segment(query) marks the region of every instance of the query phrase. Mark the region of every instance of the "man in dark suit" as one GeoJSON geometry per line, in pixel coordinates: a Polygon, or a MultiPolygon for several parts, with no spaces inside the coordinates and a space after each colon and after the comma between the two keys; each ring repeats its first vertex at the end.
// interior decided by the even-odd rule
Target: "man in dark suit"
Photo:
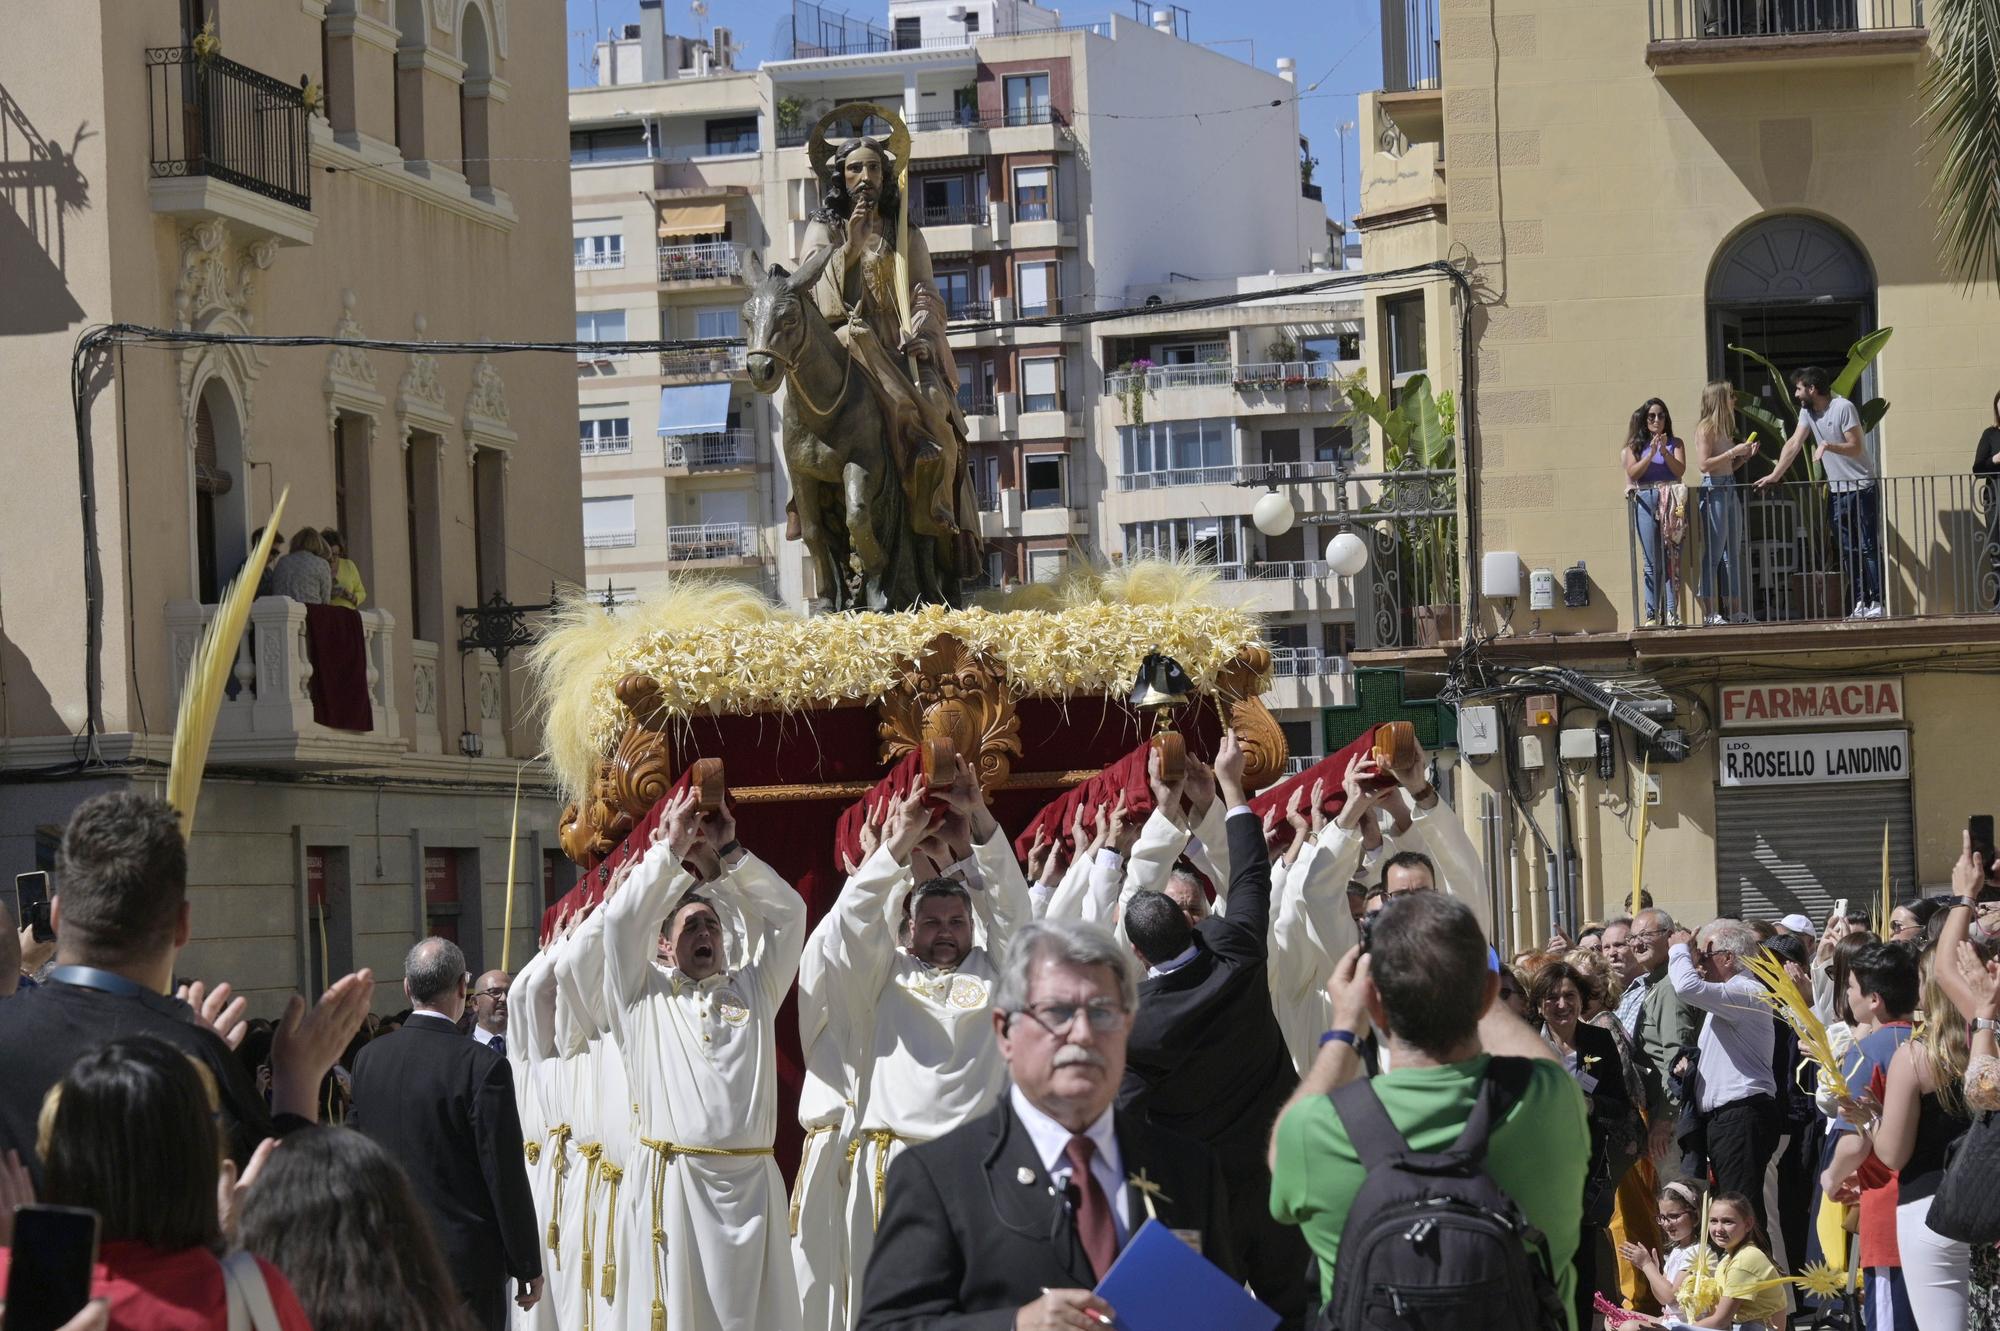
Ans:
{"type": "Polygon", "coordinates": [[[499,1331],[506,1323],[506,1282],[511,1277],[518,1285],[516,1302],[526,1311],[539,1300],[542,1278],[535,1214],[521,1148],[522,1137],[512,1077],[506,1060],[483,1044],[461,1037],[456,1026],[466,1006],[468,983],[464,953],[447,939],[430,937],[413,946],[406,960],[405,991],[414,1011],[401,1029],[365,1045],[354,1066],[352,1124],[373,1138],[401,1163],[428,1211],[447,1264],[475,1320],[490,1331],[499,1331]]]}
{"type": "Polygon", "coordinates": [[[1242,783],[1244,756],[1234,733],[1225,735],[1214,764],[1219,798],[1226,802],[1230,879],[1226,916],[1211,914],[1192,927],[1177,903],[1160,893],[1140,892],[1128,898],[1123,925],[1148,975],[1139,985],[1139,1004],[1118,1101],[1120,1109],[1210,1146],[1228,1182],[1232,1232],[1244,1258],[1248,1282],[1261,1301],[1280,1314],[1285,1328],[1303,1327],[1310,1299],[1310,1253],[1299,1231],[1274,1222],[1269,1211],[1270,1178],[1264,1150],[1270,1128],[1298,1082],[1295,1069],[1272,1007],[1266,968],[1271,886],[1270,858],[1258,817],[1249,809],[1242,783]]]}
{"type": "Polygon", "coordinates": [[[1100,1329],[1110,1309],[1091,1292],[1133,1232],[1155,1216],[1233,1276],[1240,1276],[1227,1216],[1222,1174],[1202,1146],[1114,1108],[1137,991],[1131,953],[1102,927],[1071,921],[1037,921],[1021,928],[1002,967],[992,1013],[995,1034],[1013,1084],[996,1108],[931,1142],[909,1148],[890,1169],[886,1202],[865,1276],[857,1331],[1051,1331],[1055,1328],[1100,1329]]]}

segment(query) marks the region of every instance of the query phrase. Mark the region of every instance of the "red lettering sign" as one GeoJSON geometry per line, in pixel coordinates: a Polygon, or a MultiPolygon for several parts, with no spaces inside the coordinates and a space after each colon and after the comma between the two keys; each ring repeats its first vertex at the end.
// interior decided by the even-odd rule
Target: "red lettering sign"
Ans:
{"type": "Polygon", "coordinates": [[[1808,724],[1901,720],[1904,716],[1901,680],[1891,679],[1852,679],[1822,681],[1728,685],[1717,690],[1723,728],[1808,724]]]}
{"type": "Polygon", "coordinates": [[[327,898],[326,867],[326,854],[323,848],[310,847],[305,852],[306,882],[309,907],[320,907],[325,905],[327,898]]]}

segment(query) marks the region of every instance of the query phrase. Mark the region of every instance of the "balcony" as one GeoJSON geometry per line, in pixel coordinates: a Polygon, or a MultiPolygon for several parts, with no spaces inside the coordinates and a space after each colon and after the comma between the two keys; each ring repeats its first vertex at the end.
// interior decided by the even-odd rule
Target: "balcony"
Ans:
{"type": "Polygon", "coordinates": [[[663,245],[658,248],[658,282],[679,284],[710,283],[742,284],[745,248],[728,242],[707,242],[691,244],[663,245]]]}
{"type": "Polygon", "coordinates": [[[588,533],[584,536],[584,545],[586,549],[614,549],[635,547],[637,543],[637,532],[623,531],[588,533]]]}
{"type": "Polygon", "coordinates": [[[957,397],[957,402],[962,413],[967,416],[982,416],[996,414],[997,404],[995,396],[991,394],[976,394],[961,389],[957,397]]]}
{"type": "Polygon", "coordinates": [[[741,372],[744,368],[746,352],[744,346],[715,348],[684,348],[659,352],[659,372],[664,377],[689,377],[713,379],[741,372]]]}
{"type": "Polygon", "coordinates": [[[670,526],[667,530],[667,560],[672,563],[687,563],[716,565],[760,562],[760,529],[752,525],[739,523],[702,523],[670,526]]]}
{"type": "Polygon", "coordinates": [[[1318,360],[1312,361],[1156,366],[1140,371],[1126,371],[1105,375],[1103,392],[1107,396],[1121,396],[1135,388],[1135,379],[1142,374],[1144,391],[1151,393],[1192,388],[1229,386],[1241,394],[1306,391],[1336,388],[1341,381],[1340,362],[1318,360]]]}
{"type": "Polygon", "coordinates": [[[950,323],[991,321],[994,316],[994,308],[991,302],[966,300],[958,301],[947,300],[947,318],[950,323]]]}
{"type": "Polygon", "coordinates": [[[632,453],[632,442],[629,434],[624,436],[590,437],[579,437],[579,454],[584,457],[622,455],[632,453]]]}
{"type": "Polygon", "coordinates": [[[696,472],[746,468],[756,465],[754,432],[748,429],[732,429],[723,431],[661,435],[665,466],[671,471],[696,472]]]}
{"type": "Polygon", "coordinates": [[[1977,617],[1979,636],[1990,635],[2000,600],[2000,512],[1991,478],[1953,474],[1883,478],[1873,487],[1872,500],[1829,490],[1825,482],[1788,482],[1766,489],[1693,489],[1677,568],[1655,578],[1654,615],[1645,615],[1647,568],[1665,569],[1665,548],[1655,532],[1645,544],[1627,519],[1631,603],[1640,631],[1697,627],[1700,638],[1721,634],[1767,637],[1775,630],[1818,624],[1823,630],[1855,617],[1871,549],[1881,611],[1842,628],[1864,629],[1874,622],[1977,617]],[[1706,623],[1713,614],[1737,622],[1706,623]],[[1701,597],[1706,578],[1711,596],[1701,597]]]}
{"type": "MultiPolygon", "coordinates": [[[[282,596],[256,599],[231,672],[231,689],[218,710],[212,759],[218,762],[295,762],[316,767],[375,763],[404,750],[393,686],[397,673],[394,650],[395,619],[385,610],[360,611],[372,728],[366,732],[335,729],[316,723],[310,685],[314,669],[307,639],[307,606],[282,596]]],[[[175,600],[165,607],[173,697],[181,695],[198,641],[219,607],[175,600]]]]}
{"type": "Polygon", "coordinates": [[[1921,58],[1928,40],[1925,0],[1648,0],[1650,26],[1646,62],[1657,73],[1750,68],[1807,60],[1818,61],[1914,62],[1921,58]]]}
{"type": "Polygon", "coordinates": [[[146,49],[150,135],[150,201],[153,212],[222,218],[285,244],[310,244],[318,222],[311,212],[310,130],[302,89],[217,55],[200,57],[188,46],[146,49]]]}
{"type": "Polygon", "coordinates": [[[574,258],[574,270],[579,272],[590,271],[622,269],[624,265],[624,256],[621,248],[620,250],[576,254],[574,258]]]}
{"type": "Polygon", "coordinates": [[[950,204],[930,206],[916,205],[911,210],[911,220],[922,226],[982,226],[987,224],[989,216],[987,205],[983,202],[962,202],[950,204]]]}

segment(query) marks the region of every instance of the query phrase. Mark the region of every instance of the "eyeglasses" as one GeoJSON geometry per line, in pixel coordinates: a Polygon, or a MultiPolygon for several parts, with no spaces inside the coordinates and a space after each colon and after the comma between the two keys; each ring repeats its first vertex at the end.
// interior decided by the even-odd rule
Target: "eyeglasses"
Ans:
{"type": "Polygon", "coordinates": [[[1656,1213],[1656,1222],[1663,1226],[1691,1221],[1695,1218],[1691,1212],[1684,1212],[1677,1214],[1662,1213],[1656,1213]]]}
{"type": "Polygon", "coordinates": [[[501,1000],[506,998],[508,990],[504,988],[490,988],[485,990],[475,991],[473,997],[501,1000]]]}
{"type": "Polygon", "coordinates": [[[1052,1003],[1031,1006],[1016,1010],[1018,1014],[1028,1016],[1052,1035],[1060,1035],[1069,1030],[1079,1012],[1084,1013],[1090,1029],[1096,1033],[1109,1033],[1123,1024],[1129,1014],[1125,1006],[1107,1001],[1095,1001],[1088,1004],[1052,1003]]]}

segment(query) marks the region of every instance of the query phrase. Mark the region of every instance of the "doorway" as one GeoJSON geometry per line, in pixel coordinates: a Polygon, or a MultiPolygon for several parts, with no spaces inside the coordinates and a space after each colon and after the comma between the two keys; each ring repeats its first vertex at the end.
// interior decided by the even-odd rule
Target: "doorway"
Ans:
{"type": "MultiPolygon", "coordinates": [[[[1719,253],[1708,282],[1710,373],[1756,395],[1767,409],[1790,415],[1790,404],[1770,401],[1775,390],[1761,366],[1730,347],[1750,347],[1776,364],[1784,375],[1811,364],[1838,374],[1853,343],[1876,328],[1876,286],[1871,266],[1857,244],[1830,224],[1806,216],[1782,215],[1760,220],[1737,234],[1719,253]]],[[[1872,381],[1865,380],[1858,394],[1862,400],[1871,395],[1872,381]]]]}

